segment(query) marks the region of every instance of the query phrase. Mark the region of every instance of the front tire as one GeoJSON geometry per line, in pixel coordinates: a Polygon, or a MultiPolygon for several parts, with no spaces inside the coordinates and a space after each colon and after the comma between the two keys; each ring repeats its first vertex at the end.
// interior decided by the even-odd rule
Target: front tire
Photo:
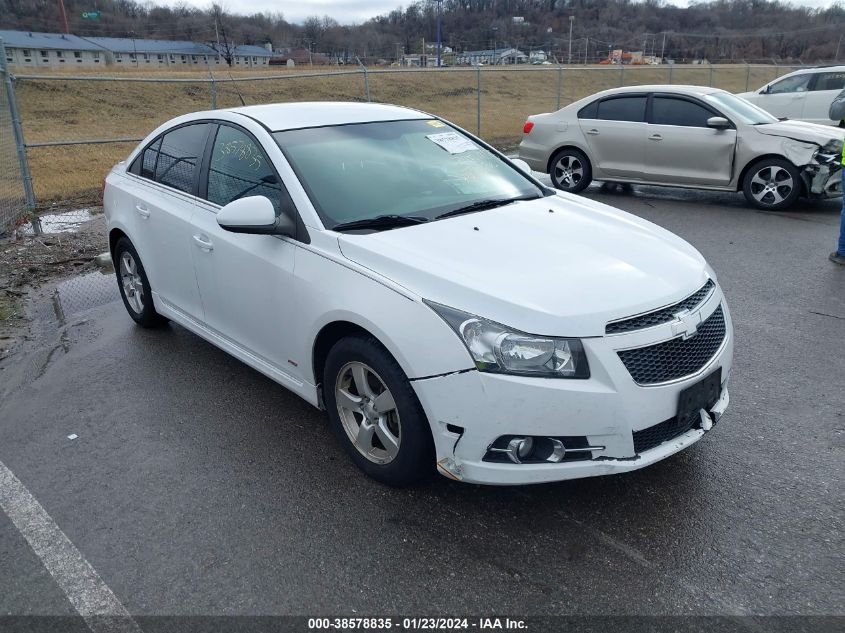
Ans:
{"type": "Polygon", "coordinates": [[[794,204],[801,192],[801,180],[799,171],[791,162],[780,158],[765,158],[753,164],[747,171],[743,180],[743,192],[747,201],[756,208],[766,210],[782,210],[794,204]]]}
{"type": "Polygon", "coordinates": [[[142,263],[134,246],[128,238],[122,237],[117,242],[114,249],[113,258],[120,294],[126,309],[132,319],[138,324],[146,328],[154,328],[166,323],[167,319],[157,313],[153,303],[149,281],[142,263]]]}
{"type": "Polygon", "coordinates": [[[381,483],[398,487],[414,484],[429,476],[434,470],[434,447],[429,423],[410,383],[396,361],[376,339],[370,336],[357,335],[341,339],[329,352],[323,374],[323,398],[335,434],[347,453],[360,469],[381,483]]]}
{"type": "Polygon", "coordinates": [[[572,148],[564,148],[556,153],[550,162],[549,175],[555,188],[571,193],[578,193],[587,187],[592,180],[592,171],[590,161],[582,151],[572,148]]]}

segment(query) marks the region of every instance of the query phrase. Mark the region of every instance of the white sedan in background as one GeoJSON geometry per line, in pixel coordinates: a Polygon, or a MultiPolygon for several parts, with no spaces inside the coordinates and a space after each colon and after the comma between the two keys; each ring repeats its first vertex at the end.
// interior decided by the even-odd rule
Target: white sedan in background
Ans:
{"type": "Polygon", "coordinates": [[[392,485],[409,484],[435,470],[460,481],[497,484],[533,483],[628,471],[651,464],[691,445],[713,426],[727,407],[733,343],[730,314],[713,271],[691,245],[657,226],[613,208],[546,188],[519,165],[447,122],[416,110],[375,104],[311,103],[257,106],[195,113],[174,119],[152,132],[106,179],[104,201],[110,247],[125,308],[138,325],[152,327],[172,319],[327,412],[338,439],[354,462],[372,477],[392,485]]]}
{"type": "Polygon", "coordinates": [[[830,66],[826,67],[802,69],[778,78],[756,90],[737,95],[762,108],[776,117],[834,126],[841,126],[841,122],[829,119],[829,109],[832,102],[845,86],[845,66],[830,66]]]}

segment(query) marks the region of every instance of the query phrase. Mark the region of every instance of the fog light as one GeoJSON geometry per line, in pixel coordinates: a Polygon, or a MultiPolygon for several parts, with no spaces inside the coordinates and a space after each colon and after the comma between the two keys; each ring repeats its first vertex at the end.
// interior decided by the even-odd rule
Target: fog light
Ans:
{"type": "Polygon", "coordinates": [[[529,437],[525,438],[513,438],[508,444],[508,455],[513,462],[517,463],[521,463],[522,460],[529,457],[534,447],[534,443],[533,438],[529,437]]]}

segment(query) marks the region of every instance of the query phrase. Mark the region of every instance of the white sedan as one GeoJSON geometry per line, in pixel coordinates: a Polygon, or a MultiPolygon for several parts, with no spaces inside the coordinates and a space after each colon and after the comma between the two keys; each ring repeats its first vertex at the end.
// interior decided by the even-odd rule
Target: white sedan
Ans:
{"type": "Polygon", "coordinates": [[[671,233],[627,213],[541,185],[519,161],[512,162],[471,135],[434,116],[401,107],[350,102],[252,106],[184,115],[157,128],[105,178],[104,202],[110,247],[125,308],[137,323],[148,328],[173,320],[326,411],[340,443],[362,471],[389,485],[409,485],[437,469],[451,479],[490,484],[534,483],[629,471],[656,462],[698,441],[727,407],[733,341],[730,314],[713,271],[694,248],[671,233]]]}

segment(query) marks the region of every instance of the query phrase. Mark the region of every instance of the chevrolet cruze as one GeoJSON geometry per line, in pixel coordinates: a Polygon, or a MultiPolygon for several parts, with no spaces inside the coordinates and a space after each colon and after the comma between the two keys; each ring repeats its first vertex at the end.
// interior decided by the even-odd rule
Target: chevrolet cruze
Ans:
{"type": "Polygon", "coordinates": [[[670,232],[625,212],[541,185],[521,161],[512,161],[452,124],[420,111],[385,105],[341,103],[304,103],[255,106],[182,115],[156,129],[105,178],[104,201],[110,247],[123,302],[131,318],[146,328],[173,320],[326,411],[340,443],[355,463],[370,476],[392,485],[408,485],[435,470],[458,481],[493,484],[524,484],[630,471],[648,465],[690,446],[713,427],[727,407],[733,343],[730,313],[713,271],[694,248],[670,232]]]}

